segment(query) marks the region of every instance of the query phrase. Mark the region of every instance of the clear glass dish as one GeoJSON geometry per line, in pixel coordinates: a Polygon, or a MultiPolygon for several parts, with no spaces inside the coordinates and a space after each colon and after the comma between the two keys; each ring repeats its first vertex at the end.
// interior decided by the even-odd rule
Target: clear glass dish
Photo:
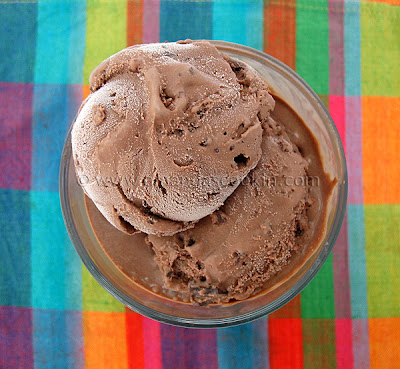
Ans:
{"type": "Polygon", "coordinates": [[[172,300],[155,294],[137,284],[129,278],[112,262],[99,243],[88,219],[83,192],[77,181],[71,153],[70,131],[66,140],[62,156],[60,170],[60,193],[62,210],[65,223],[74,246],[84,264],[97,281],[112,295],[129,308],[143,315],[161,322],[180,326],[201,328],[222,327],[231,326],[251,321],[264,316],[283,306],[304,289],[321,268],[330,253],[339,233],[345,212],[347,195],[347,173],[344,152],[336,127],[324,105],[312,89],[295,72],[278,60],[262,52],[242,45],[221,41],[211,41],[220,51],[245,62],[258,71],[272,87],[274,94],[286,101],[307,125],[317,139],[325,172],[337,180],[328,204],[326,232],[319,245],[306,261],[289,277],[252,298],[232,304],[203,307],[195,306],[172,300]]]}

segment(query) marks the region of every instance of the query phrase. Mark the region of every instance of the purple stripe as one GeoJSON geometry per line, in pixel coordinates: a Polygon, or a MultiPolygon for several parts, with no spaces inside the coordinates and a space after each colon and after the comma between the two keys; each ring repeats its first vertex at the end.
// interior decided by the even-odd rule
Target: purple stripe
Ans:
{"type": "Polygon", "coordinates": [[[216,329],[185,329],[184,334],[185,346],[186,368],[193,369],[217,369],[218,367],[217,338],[216,329]]]}
{"type": "MultiPolygon", "coordinates": [[[[329,21],[330,35],[329,39],[330,61],[330,95],[343,96],[345,91],[345,73],[344,50],[344,0],[329,0],[329,21]]],[[[349,276],[348,251],[347,222],[347,213],[333,251],[334,292],[335,294],[335,317],[338,319],[351,319],[351,314],[350,281],[349,276]]]]}
{"type": "Polygon", "coordinates": [[[61,369],[79,369],[84,368],[84,348],[82,322],[82,313],[77,311],[66,311],[42,309],[35,309],[33,312],[33,326],[34,354],[35,368],[46,369],[50,369],[54,368],[61,369]]]}
{"type": "Polygon", "coordinates": [[[349,268],[348,245],[348,232],[347,211],[337,240],[333,249],[333,260],[334,282],[335,306],[335,317],[338,319],[351,319],[351,304],[350,287],[349,268]]]}
{"type": "Polygon", "coordinates": [[[159,42],[160,32],[160,0],[143,0],[143,43],[159,42]]]}
{"type": "Polygon", "coordinates": [[[161,324],[162,357],[163,369],[173,369],[177,368],[184,369],[218,369],[217,344],[217,337],[215,329],[196,329],[196,330],[165,325],[161,324]]]}
{"type": "Polygon", "coordinates": [[[363,204],[362,154],[362,129],[361,106],[361,98],[357,96],[346,96],[346,132],[347,152],[347,156],[348,178],[349,182],[348,203],[353,204],[363,204]]]}
{"type": "MultiPolygon", "coordinates": [[[[337,240],[333,252],[333,272],[335,304],[336,332],[336,364],[337,368],[352,368],[352,364],[353,358],[351,338],[346,340],[352,335],[351,312],[351,295],[348,248],[348,234],[347,211],[337,240]]],[[[329,42],[330,64],[330,95],[339,97],[345,95],[345,70],[344,47],[344,0],[329,0],[329,27],[330,31],[329,42]]],[[[347,147],[345,134],[347,127],[343,111],[345,107],[344,101],[338,98],[336,102],[340,101],[340,105],[334,107],[335,116],[341,111],[340,119],[337,117],[338,128],[340,132],[345,148],[347,147]]]]}
{"type": "Polygon", "coordinates": [[[183,328],[161,324],[160,328],[160,332],[162,348],[162,369],[171,369],[180,368],[185,369],[185,355],[184,332],[185,328],[183,328]]]}
{"type": "Polygon", "coordinates": [[[8,188],[24,190],[29,190],[31,187],[31,168],[32,146],[32,114],[33,84],[13,83],[6,83],[0,82],[0,182],[0,188],[8,188]]]}
{"type": "Polygon", "coordinates": [[[330,95],[342,96],[344,95],[345,87],[344,89],[345,81],[344,44],[344,0],[329,0],[329,44],[330,66],[330,95]]]}
{"type": "Polygon", "coordinates": [[[354,369],[370,369],[370,359],[369,348],[369,336],[368,319],[353,319],[353,341],[354,363],[354,369]]]}
{"type": "Polygon", "coordinates": [[[334,285],[335,305],[336,339],[336,349],[337,369],[353,369],[353,358],[351,308],[351,297],[348,246],[348,221],[346,212],[343,224],[333,250],[333,267],[334,285]]]}
{"type": "Polygon", "coordinates": [[[17,368],[30,369],[34,367],[32,337],[32,309],[28,308],[4,306],[0,306],[0,369],[12,369],[17,368]]]}

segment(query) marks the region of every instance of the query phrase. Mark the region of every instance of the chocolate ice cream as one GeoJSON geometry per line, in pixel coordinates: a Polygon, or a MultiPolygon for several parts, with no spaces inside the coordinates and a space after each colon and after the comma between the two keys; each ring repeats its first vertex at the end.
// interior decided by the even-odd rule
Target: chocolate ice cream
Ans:
{"type": "Polygon", "coordinates": [[[250,67],[221,53],[207,41],[186,41],[175,43],[141,45],[126,49],[103,62],[90,76],[91,94],[83,104],[72,131],[72,148],[78,177],[84,176],[89,180],[83,187],[88,197],[88,214],[100,243],[118,267],[133,280],[156,293],[198,305],[219,304],[245,299],[262,291],[268,283],[280,276],[287,275],[305,260],[320,241],[331,184],[323,171],[316,142],[302,121],[283,100],[271,96],[267,83],[250,67]],[[98,211],[115,227],[107,223],[98,211]]]}
{"type": "Polygon", "coordinates": [[[217,210],[234,191],[240,183],[257,164],[261,156],[262,126],[259,118],[268,115],[274,104],[266,83],[255,71],[220,54],[216,48],[207,42],[182,41],[178,43],[140,45],[123,50],[103,62],[91,73],[90,80],[91,94],[82,106],[72,131],[72,147],[78,177],[84,176],[87,180],[84,190],[107,219],[117,228],[130,234],[138,231],[160,235],[172,235],[182,230],[194,227],[195,222],[217,210]]]}

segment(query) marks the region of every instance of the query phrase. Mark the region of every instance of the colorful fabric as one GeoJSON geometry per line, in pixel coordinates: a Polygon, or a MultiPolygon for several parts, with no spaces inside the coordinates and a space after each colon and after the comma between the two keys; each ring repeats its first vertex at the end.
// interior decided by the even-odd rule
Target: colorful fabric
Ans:
{"type": "Polygon", "coordinates": [[[220,369],[301,369],[400,369],[400,155],[400,1],[315,0],[130,0],[1,0],[0,9],[0,369],[58,368],[220,369]],[[292,67],[312,86],[329,108],[344,143],[349,169],[349,195],[347,212],[341,232],[332,254],[318,275],[299,297],[266,318],[234,328],[203,330],[184,329],[161,324],[129,311],[101,288],[82,265],[71,244],[61,216],[58,183],[60,155],[67,131],[83,97],[88,94],[88,74],[101,60],[128,45],[186,38],[220,39],[248,45],[273,55],[292,67]]]}

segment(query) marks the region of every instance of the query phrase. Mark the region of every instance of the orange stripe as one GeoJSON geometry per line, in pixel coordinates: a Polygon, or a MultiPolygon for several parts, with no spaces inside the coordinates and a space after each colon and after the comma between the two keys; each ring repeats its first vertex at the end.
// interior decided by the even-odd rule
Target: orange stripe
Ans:
{"type": "Polygon", "coordinates": [[[83,85],[83,100],[85,99],[89,96],[90,92],[90,87],[87,85],[83,85]]]}
{"type": "Polygon", "coordinates": [[[126,328],[125,313],[103,312],[93,312],[83,311],[83,318],[84,341],[85,355],[85,369],[99,369],[103,368],[112,369],[128,369],[126,339],[126,328]]]}
{"type": "Polygon", "coordinates": [[[370,369],[398,369],[400,362],[400,318],[369,318],[370,362],[370,369]]]}
{"type": "Polygon", "coordinates": [[[383,3],[391,5],[400,5],[400,0],[365,0],[368,2],[374,2],[383,3]]]}
{"type": "Polygon", "coordinates": [[[129,368],[134,369],[145,369],[144,350],[143,325],[143,318],[142,316],[127,309],[126,316],[126,325],[127,343],[129,368]]]}
{"type": "Polygon", "coordinates": [[[400,202],[400,193],[398,185],[400,181],[399,150],[400,124],[397,123],[400,116],[400,97],[392,97],[362,96],[363,146],[363,165],[364,199],[366,204],[395,204],[400,202]]]}
{"type": "Polygon", "coordinates": [[[127,0],[127,42],[129,46],[142,43],[143,16],[143,0],[127,0]]]}
{"type": "Polygon", "coordinates": [[[282,0],[275,2],[265,2],[264,11],[264,51],[282,61],[293,69],[295,69],[296,53],[296,0],[282,0]]]}
{"type": "Polygon", "coordinates": [[[279,369],[283,368],[298,369],[303,369],[303,357],[302,334],[302,323],[301,319],[269,319],[268,323],[269,337],[269,341],[270,369],[279,369]]]}

